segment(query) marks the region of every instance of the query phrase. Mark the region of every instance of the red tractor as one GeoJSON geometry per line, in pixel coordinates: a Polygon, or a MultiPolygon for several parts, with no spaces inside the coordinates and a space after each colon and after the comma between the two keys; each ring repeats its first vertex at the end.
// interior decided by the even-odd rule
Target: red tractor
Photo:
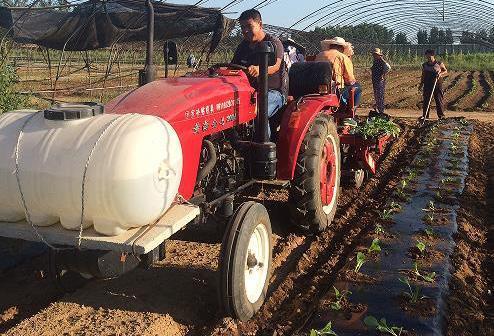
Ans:
{"type": "Polygon", "coordinates": [[[279,115],[279,121],[267,119],[267,69],[273,46],[266,44],[259,50],[260,60],[259,90],[253,90],[242,66],[231,64],[219,64],[204,72],[198,72],[177,78],[156,80],[118,97],[105,106],[105,113],[119,114],[136,113],[156,116],[168,122],[178,135],[182,147],[183,171],[176,201],[160,220],[145,229],[135,229],[116,237],[104,237],[91,231],[85,234],[81,244],[80,233],[51,227],[39,228],[34,235],[30,226],[16,223],[1,223],[0,236],[37,240],[42,236],[45,242],[56,245],[85,247],[85,249],[64,249],[56,251],[53,258],[56,269],[67,269],[96,276],[116,276],[142,263],[149,264],[163,257],[163,241],[190,222],[203,223],[210,217],[221,218],[226,223],[220,258],[220,289],[222,304],[227,313],[241,320],[248,320],[259,310],[265,299],[270,276],[272,247],[270,218],[263,204],[251,201],[236,205],[235,196],[259,181],[280,180],[289,182],[289,210],[293,223],[308,232],[316,234],[326,229],[335,216],[342,175],[350,178],[357,186],[363,182],[364,172],[375,173],[375,167],[372,152],[381,153],[388,136],[367,140],[351,132],[351,128],[343,125],[344,119],[355,117],[352,98],[343,106],[331,80],[331,68],[329,63],[307,62],[293,65],[290,72],[290,92],[292,96],[279,115]],[[273,143],[268,136],[269,121],[273,130],[279,127],[273,143]]]}
{"type": "Polygon", "coordinates": [[[179,191],[182,200],[201,207],[200,221],[205,221],[210,214],[216,214],[228,221],[223,241],[220,260],[221,280],[221,295],[226,312],[242,320],[247,320],[259,309],[265,298],[271,266],[271,226],[268,212],[262,204],[250,201],[234,207],[235,195],[258,181],[275,180],[289,181],[290,194],[288,206],[294,224],[316,234],[326,229],[335,215],[342,174],[351,175],[357,185],[362,183],[364,169],[375,173],[375,165],[371,155],[372,149],[382,150],[387,137],[367,142],[337,126],[343,119],[354,117],[353,101],[342,107],[331,81],[331,68],[329,63],[296,63],[290,71],[291,98],[280,114],[281,118],[276,144],[268,138],[267,99],[267,66],[272,46],[266,45],[259,51],[261,71],[257,93],[251,86],[242,66],[234,64],[219,64],[204,72],[193,73],[179,78],[158,80],[117,98],[106,105],[106,112],[120,114],[136,112],[158,116],[166,120],[174,127],[182,143],[184,163],[183,174],[179,191]]]}

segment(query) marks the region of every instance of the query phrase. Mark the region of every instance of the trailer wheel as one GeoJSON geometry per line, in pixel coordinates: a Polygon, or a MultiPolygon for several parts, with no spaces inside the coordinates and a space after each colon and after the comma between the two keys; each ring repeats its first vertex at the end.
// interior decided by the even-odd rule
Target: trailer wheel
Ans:
{"type": "Polygon", "coordinates": [[[65,269],[64,267],[59,264],[58,252],[50,248],[49,250],[48,259],[49,275],[55,286],[59,292],[64,294],[73,293],[80,288],[86,285],[92,278],[92,276],[65,269]]]}
{"type": "Polygon", "coordinates": [[[271,239],[272,231],[269,216],[265,207],[259,203],[250,201],[242,203],[233,216],[226,231],[221,248],[219,264],[220,273],[220,300],[227,314],[242,321],[247,321],[259,310],[265,299],[271,270],[272,244],[271,239]]]}
{"type": "Polygon", "coordinates": [[[341,166],[339,136],[335,124],[330,116],[321,114],[313,122],[304,138],[298,155],[294,178],[291,184],[290,197],[289,203],[292,220],[296,226],[316,234],[325,230],[333,219],[336,211],[340,186],[341,166]]]}

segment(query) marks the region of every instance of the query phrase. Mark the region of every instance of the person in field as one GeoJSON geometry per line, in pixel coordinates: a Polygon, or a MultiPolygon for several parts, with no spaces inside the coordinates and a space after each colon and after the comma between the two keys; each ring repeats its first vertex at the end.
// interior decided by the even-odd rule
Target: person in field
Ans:
{"type": "Polygon", "coordinates": [[[259,76],[259,68],[256,50],[259,43],[266,42],[271,42],[275,50],[276,63],[268,68],[268,118],[273,117],[285,103],[286,91],[283,84],[284,78],[287,78],[286,67],[282,66],[282,62],[284,50],[282,43],[278,38],[264,32],[261,15],[256,9],[250,9],[245,11],[240,15],[239,19],[243,40],[238,46],[233,56],[232,63],[248,67],[250,84],[257,89],[257,79],[259,76]]]}
{"type": "Polygon", "coordinates": [[[436,110],[438,118],[442,120],[445,116],[444,111],[444,100],[443,79],[448,73],[447,69],[443,62],[436,60],[435,54],[434,50],[429,49],[425,51],[426,62],[423,63],[421,81],[419,85],[419,92],[423,90],[423,115],[420,119],[428,118],[430,106],[428,106],[432,96],[436,103],[436,110]]]}
{"type": "Polygon", "coordinates": [[[347,42],[342,37],[334,37],[333,39],[321,41],[321,47],[322,51],[316,56],[315,61],[318,62],[322,62],[326,61],[332,63],[333,75],[333,79],[337,84],[340,90],[342,99],[344,103],[348,103],[350,88],[355,87],[354,103],[356,107],[359,104],[361,95],[361,88],[355,77],[353,64],[351,59],[345,53],[345,47],[353,51],[353,48],[350,49],[347,42]]]}
{"type": "Polygon", "coordinates": [[[385,94],[386,76],[392,67],[384,60],[384,56],[380,48],[375,48],[372,54],[374,59],[373,64],[371,68],[371,73],[375,103],[375,108],[376,112],[383,114],[385,109],[385,94]]]}

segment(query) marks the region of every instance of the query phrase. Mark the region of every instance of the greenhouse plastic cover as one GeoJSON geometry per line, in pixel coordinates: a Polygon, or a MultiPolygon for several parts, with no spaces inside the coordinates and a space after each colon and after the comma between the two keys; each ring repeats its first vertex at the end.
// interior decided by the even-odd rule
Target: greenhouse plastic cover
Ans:
{"type": "MultiPolygon", "coordinates": [[[[60,50],[90,50],[108,47],[115,43],[120,43],[147,40],[147,7],[145,1],[119,0],[113,1],[89,1],[81,3],[69,8],[53,9],[32,8],[32,9],[0,7],[0,27],[4,28],[15,41],[21,43],[29,43],[60,50]]],[[[153,2],[155,17],[154,32],[155,39],[160,40],[179,38],[208,33],[212,33],[210,51],[214,50],[223,37],[228,34],[233,26],[234,21],[223,16],[219,9],[201,8],[195,6],[153,2]]]]}

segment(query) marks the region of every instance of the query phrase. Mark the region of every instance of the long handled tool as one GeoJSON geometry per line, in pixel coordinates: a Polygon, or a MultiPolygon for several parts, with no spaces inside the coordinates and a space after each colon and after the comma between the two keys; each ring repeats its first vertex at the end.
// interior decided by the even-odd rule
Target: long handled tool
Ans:
{"type": "Polygon", "coordinates": [[[422,125],[425,124],[426,120],[430,119],[429,118],[429,113],[432,100],[434,93],[439,77],[440,76],[436,76],[432,90],[430,94],[428,103],[427,108],[428,109],[424,110],[421,120],[422,121],[422,125]]]}

